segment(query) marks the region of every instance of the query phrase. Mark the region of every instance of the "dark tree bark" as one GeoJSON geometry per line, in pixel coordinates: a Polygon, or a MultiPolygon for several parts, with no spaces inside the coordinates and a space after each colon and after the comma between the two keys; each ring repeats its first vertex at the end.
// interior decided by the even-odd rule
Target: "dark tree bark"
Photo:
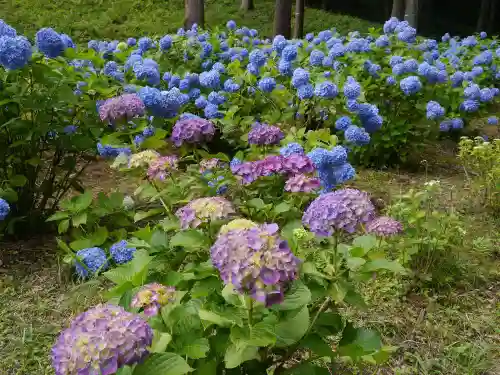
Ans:
{"type": "Polygon", "coordinates": [[[485,30],[483,29],[485,29],[488,17],[488,13],[491,7],[490,0],[482,0],[481,3],[479,15],[476,28],[476,31],[480,32],[485,30]]]}
{"type": "Polygon", "coordinates": [[[294,38],[298,39],[303,37],[304,31],[304,27],[305,5],[305,0],[296,0],[295,11],[295,21],[294,34],[294,38]]]}
{"type": "Polygon", "coordinates": [[[412,27],[417,28],[418,22],[418,0],[406,0],[405,14],[404,18],[412,27]]]}
{"type": "Polygon", "coordinates": [[[291,24],[292,4],[291,0],[276,0],[275,4],[274,35],[282,35],[288,39],[291,37],[291,24]]]}
{"type": "Polygon", "coordinates": [[[405,0],[393,0],[392,7],[391,17],[395,17],[399,19],[399,20],[403,20],[405,13],[405,0]]]}
{"type": "Polygon", "coordinates": [[[194,23],[200,27],[204,27],[204,0],[185,0],[185,16],[184,29],[190,29],[194,23]]]}
{"type": "Polygon", "coordinates": [[[495,26],[495,22],[496,16],[495,18],[497,7],[497,0],[491,0],[491,5],[488,23],[488,31],[490,32],[494,30],[495,26]]]}
{"type": "Polygon", "coordinates": [[[252,10],[254,9],[254,5],[253,0],[242,0],[240,9],[245,11],[252,10]]]}

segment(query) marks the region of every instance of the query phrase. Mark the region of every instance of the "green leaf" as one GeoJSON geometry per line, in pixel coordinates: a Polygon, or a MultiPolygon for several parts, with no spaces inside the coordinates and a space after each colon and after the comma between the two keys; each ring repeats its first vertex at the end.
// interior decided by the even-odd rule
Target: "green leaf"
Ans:
{"type": "Polygon", "coordinates": [[[172,336],[168,333],[155,330],[154,332],[153,341],[151,348],[151,352],[154,353],[164,353],[168,345],[171,341],[172,340],[172,336]]]}
{"type": "Polygon", "coordinates": [[[361,310],[365,310],[368,307],[362,295],[353,289],[349,289],[346,295],[345,294],[344,302],[361,310]]]}
{"type": "Polygon", "coordinates": [[[207,248],[209,243],[208,237],[202,233],[198,231],[193,229],[194,230],[181,231],[176,233],[170,240],[170,245],[173,247],[180,246],[178,247],[183,247],[190,250],[194,250],[203,248],[207,248]]]}
{"type": "Polygon", "coordinates": [[[289,291],[285,295],[283,303],[274,305],[276,310],[293,310],[298,309],[308,304],[311,300],[311,293],[305,284],[300,281],[295,281],[289,291]]]}
{"type": "Polygon", "coordinates": [[[157,208],[146,211],[139,211],[135,213],[134,218],[134,222],[138,222],[149,217],[151,217],[159,214],[163,212],[163,209],[161,208],[157,208]]]}
{"type": "Polygon", "coordinates": [[[182,357],[174,353],[153,353],[142,363],[135,368],[133,375],[182,375],[194,371],[182,357]]]}
{"type": "Polygon", "coordinates": [[[253,207],[259,210],[263,209],[265,207],[265,203],[262,199],[258,198],[254,198],[250,200],[246,203],[251,207],[253,207]]]}
{"type": "Polygon", "coordinates": [[[68,229],[69,228],[70,220],[69,219],[65,219],[65,220],[60,221],[58,225],[58,233],[61,234],[65,233],[68,229]]]}
{"type": "Polygon", "coordinates": [[[377,239],[375,236],[371,235],[362,235],[364,236],[359,236],[355,238],[354,237],[353,243],[352,241],[353,246],[360,247],[364,249],[366,253],[367,252],[377,246],[377,239]]]}
{"type": "Polygon", "coordinates": [[[209,361],[204,360],[200,360],[197,362],[195,374],[198,375],[217,375],[217,368],[218,364],[216,360],[214,359],[213,359],[209,361]]]}
{"type": "Polygon", "coordinates": [[[324,341],[319,335],[315,334],[310,334],[303,339],[300,343],[301,347],[311,350],[315,354],[320,357],[329,357],[333,356],[333,351],[329,344],[324,341]]]}
{"type": "Polygon", "coordinates": [[[224,327],[228,327],[233,326],[237,322],[233,319],[232,319],[230,315],[227,316],[220,313],[206,310],[202,309],[201,308],[198,312],[200,319],[207,322],[220,326],[224,327]]]}
{"type": "Polygon", "coordinates": [[[82,194],[75,197],[73,207],[75,211],[80,211],[84,210],[89,207],[92,202],[92,192],[90,191],[86,191],[86,192],[82,194]]]}
{"type": "Polygon", "coordinates": [[[276,325],[277,347],[283,347],[291,345],[299,341],[303,337],[307,330],[309,325],[309,312],[306,305],[301,309],[287,314],[287,316],[276,325]]]}
{"type": "Polygon", "coordinates": [[[239,296],[240,296],[235,290],[233,285],[231,284],[226,284],[221,293],[222,296],[228,304],[236,306],[240,306],[242,305],[242,301],[239,296]]]}
{"type": "Polygon", "coordinates": [[[364,272],[372,272],[380,270],[386,270],[391,271],[395,273],[405,273],[405,268],[401,264],[396,261],[392,261],[385,259],[376,259],[369,261],[360,269],[357,271],[364,272]]]}
{"type": "Polygon", "coordinates": [[[366,262],[366,260],[362,258],[354,257],[350,257],[352,258],[348,258],[346,262],[348,268],[352,270],[356,269],[365,264],[366,262]]]}
{"type": "Polygon", "coordinates": [[[154,248],[161,249],[167,249],[168,247],[168,237],[167,233],[161,230],[155,230],[152,235],[150,242],[152,247],[154,248]]]}
{"type": "Polygon", "coordinates": [[[78,226],[86,224],[87,220],[87,214],[86,212],[82,212],[73,217],[72,218],[72,223],[73,227],[78,227],[78,226]]]}
{"type": "Polygon", "coordinates": [[[341,303],[344,299],[349,289],[349,287],[346,283],[339,280],[331,285],[328,291],[329,294],[333,299],[336,303],[341,303]]]}
{"type": "Polygon", "coordinates": [[[49,222],[53,221],[57,221],[68,218],[69,216],[68,212],[63,211],[59,211],[49,217],[46,221],[49,222]]]}
{"type": "Polygon", "coordinates": [[[291,205],[285,202],[281,202],[273,208],[273,212],[277,214],[279,214],[290,211],[290,210],[292,207],[291,205]]]}
{"type": "Polygon", "coordinates": [[[182,345],[179,349],[178,353],[186,356],[192,359],[198,359],[205,358],[210,349],[209,342],[207,338],[199,338],[193,337],[187,340],[183,340],[182,345]]]}
{"type": "Polygon", "coordinates": [[[339,313],[333,312],[322,312],[318,317],[315,323],[315,327],[326,328],[331,335],[334,335],[342,331],[344,325],[342,317],[339,313]]]}
{"type": "Polygon", "coordinates": [[[138,249],[134,254],[134,258],[128,263],[110,270],[104,273],[104,276],[116,284],[120,285],[126,282],[131,282],[134,286],[138,286],[142,285],[146,278],[149,265],[153,258],[149,255],[147,251],[143,249],[138,249]]]}
{"type": "Polygon", "coordinates": [[[249,345],[243,341],[239,341],[235,343],[232,343],[227,349],[224,358],[225,366],[229,369],[238,367],[242,363],[255,359],[259,359],[258,352],[258,347],[249,345]]]}
{"type": "Polygon", "coordinates": [[[327,375],[332,374],[326,368],[322,367],[316,366],[310,363],[302,363],[286,371],[285,372],[286,375],[327,375]]]}
{"type": "Polygon", "coordinates": [[[23,175],[13,175],[9,180],[10,185],[14,186],[15,187],[22,187],[28,182],[27,178],[23,175]]]}
{"type": "Polygon", "coordinates": [[[338,351],[341,356],[347,356],[355,361],[364,355],[372,353],[379,350],[382,346],[380,337],[378,333],[372,330],[364,328],[355,328],[352,323],[348,323],[345,328],[342,334],[342,338],[339,343],[338,351]]]}
{"type": "Polygon", "coordinates": [[[251,327],[249,340],[248,338],[247,342],[251,345],[260,347],[264,347],[276,344],[275,322],[276,323],[274,318],[270,319],[264,319],[263,321],[259,322],[251,327]]]}

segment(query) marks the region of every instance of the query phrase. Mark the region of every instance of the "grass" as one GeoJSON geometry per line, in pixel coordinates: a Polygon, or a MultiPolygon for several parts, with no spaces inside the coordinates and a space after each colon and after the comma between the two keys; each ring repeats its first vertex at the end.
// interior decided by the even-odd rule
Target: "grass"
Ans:
{"type": "MultiPolygon", "coordinates": [[[[175,31],[183,25],[184,13],[184,0],[123,0],[117,1],[95,0],[0,0],[0,17],[17,29],[21,33],[33,37],[37,30],[43,27],[52,27],[73,37],[76,41],[84,43],[91,39],[125,39],[129,37],[161,35],[175,31]]],[[[239,11],[240,0],[205,0],[205,19],[208,27],[212,27],[225,24],[229,19],[234,19],[238,24],[259,30],[262,36],[271,36],[274,13],[274,0],[255,0],[255,9],[248,12],[239,11]]],[[[329,13],[314,9],[306,9],[305,30],[318,32],[327,28],[335,27],[342,32],[357,30],[364,31],[376,24],[348,16],[329,13]]]]}

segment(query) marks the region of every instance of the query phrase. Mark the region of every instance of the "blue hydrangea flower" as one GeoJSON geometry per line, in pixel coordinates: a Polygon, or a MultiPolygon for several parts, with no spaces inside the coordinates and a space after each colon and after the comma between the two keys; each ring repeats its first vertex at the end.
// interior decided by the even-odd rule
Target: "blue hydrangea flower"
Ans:
{"type": "Polygon", "coordinates": [[[229,20],[226,25],[229,30],[235,30],[237,26],[235,21],[233,20],[229,20]]]}
{"type": "Polygon", "coordinates": [[[278,69],[281,75],[287,76],[291,76],[292,74],[292,66],[291,62],[281,59],[278,64],[278,69]]]}
{"type": "Polygon", "coordinates": [[[5,36],[0,36],[0,64],[6,69],[10,70],[21,69],[27,64],[30,59],[32,55],[32,46],[26,38],[21,36],[17,37],[12,37],[4,35],[5,36]]]}
{"type": "Polygon", "coordinates": [[[395,55],[390,57],[389,65],[392,67],[393,67],[398,64],[402,64],[404,61],[403,57],[395,55]]]}
{"type": "Polygon", "coordinates": [[[280,56],[283,50],[287,45],[288,43],[284,36],[280,35],[278,35],[274,37],[272,45],[272,49],[280,56]]]}
{"type": "Polygon", "coordinates": [[[195,106],[198,108],[202,109],[206,107],[208,103],[208,102],[205,96],[202,95],[196,99],[195,102],[195,106]]]}
{"type": "Polygon", "coordinates": [[[198,98],[201,94],[201,90],[197,88],[193,88],[189,91],[188,96],[191,99],[189,100],[194,100],[198,98]]]}
{"type": "Polygon", "coordinates": [[[386,83],[389,85],[395,85],[397,83],[395,78],[392,76],[388,76],[386,80],[386,83]]]}
{"type": "Polygon", "coordinates": [[[220,73],[216,70],[212,70],[207,72],[202,72],[199,77],[200,83],[202,87],[214,89],[218,89],[220,85],[220,73]]]}
{"type": "Polygon", "coordinates": [[[496,116],[492,116],[488,118],[487,123],[490,125],[498,125],[498,118],[496,116]]]}
{"type": "Polygon", "coordinates": [[[417,72],[419,65],[417,60],[413,59],[408,59],[403,63],[404,67],[404,69],[406,73],[417,72]]]}
{"type": "Polygon", "coordinates": [[[207,119],[219,118],[223,117],[223,114],[219,112],[218,106],[211,103],[209,103],[205,106],[204,110],[204,114],[207,119]]]}
{"type": "Polygon", "coordinates": [[[224,83],[223,87],[226,92],[233,93],[239,90],[240,89],[240,85],[236,83],[231,79],[227,79],[224,83]]]}
{"type": "Polygon", "coordinates": [[[300,100],[308,99],[312,98],[314,94],[314,90],[312,85],[308,83],[309,84],[305,84],[299,87],[297,93],[300,100]]]}
{"type": "Polygon", "coordinates": [[[480,106],[479,101],[472,99],[466,99],[461,103],[460,108],[462,110],[470,113],[478,111],[480,106]]]}
{"type": "Polygon", "coordinates": [[[324,82],[317,84],[315,88],[315,95],[322,98],[335,98],[338,94],[338,90],[337,86],[333,83],[329,81],[324,81],[324,82]]]}
{"type": "Polygon", "coordinates": [[[321,66],[325,55],[322,51],[316,49],[311,52],[309,61],[311,66],[321,66]]]}
{"type": "Polygon", "coordinates": [[[142,80],[146,81],[149,85],[158,85],[160,82],[160,73],[157,67],[151,64],[145,63],[139,64],[141,63],[136,63],[133,67],[134,74],[138,80],[142,80]]]}
{"type": "Polygon", "coordinates": [[[286,61],[289,62],[290,62],[296,59],[297,58],[298,50],[296,45],[295,45],[292,44],[285,47],[282,52],[281,58],[286,61]]]}
{"type": "Polygon", "coordinates": [[[138,43],[137,42],[135,38],[128,38],[127,41],[127,45],[130,47],[134,46],[138,43]]]}
{"type": "Polygon", "coordinates": [[[359,83],[355,81],[356,80],[352,77],[350,75],[347,79],[346,83],[344,84],[343,91],[345,97],[350,100],[356,100],[361,94],[361,87],[359,83]]]}
{"type": "Polygon", "coordinates": [[[265,54],[259,49],[254,49],[249,55],[249,62],[258,67],[260,67],[264,66],[267,60],[267,58],[265,54]]]}
{"type": "Polygon", "coordinates": [[[346,130],[344,134],[344,136],[347,142],[352,143],[358,146],[362,146],[368,144],[370,141],[370,135],[363,129],[357,126],[354,125],[350,125],[346,130]]]}
{"type": "Polygon", "coordinates": [[[335,128],[340,131],[345,131],[348,127],[352,125],[352,121],[350,117],[346,116],[341,116],[335,123],[335,128]]]}
{"type": "Polygon", "coordinates": [[[63,54],[66,47],[63,40],[59,34],[51,28],[41,28],[36,34],[35,41],[36,39],[36,45],[39,51],[49,58],[55,58],[63,54]]]}
{"type": "Polygon", "coordinates": [[[0,20],[0,37],[3,36],[11,37],[13,38],[17,36],[17,33],[15,29],[6,23],[1,19],[0,20]]]}
{"type": "Polygon", "coordinates": [[[469,84],[464,90],[464,97],[468,99],[477,99],[480,97],[481,91],[481,90],[478,84],[472,83],[473,84],[469,84]]]}
{"type": "Polygon", "coordinates": [[[400,87],[404,94],[407,95],[411,95],[415,94],[421,90],[422,86],[421,82],[417,76],[410,76],[405,78],[400,81],[400,87]]]}
{"type": "Polygon", "coordinates": [[[267,92],[271,92],[275,89],[276,85],[276,82],[274,78],[270,77],[265,77],[267,78],[262,78],[262,79],[258,81],[258,86],[262,91],[267,92]]]}
{"type": "Polygon", "coordinates": [[[429,101],[427,104],[426,108],[427,114],[426,113],[427,118],[431,120],[435,120],[445,115],[445,110],[438,102],[434,101],[429,101]]]}
{"type": "Polygon", "coordinates": [[[247,71],[253,75],[258,76],[260,73],[260,69],[259,67],[254,65],[250,63],[250,64],[247,65],[247,71]]]}
{"type": "MultiPolygon", "coordinates": [[[[0,221],[2,221],[6,219],[10,212],[10,206],[8,202],[2,198],[0,198],[0,221]]],[[[0,26],[1,27],[1,23],[0,26]]],[[[1,32],[1,29],[0,30],[1,32]]]]}
{"type": "Polygon", "coordinates": [[[456,118],[451,120],[451,127],[456,130],[462,129],[464,126],[464,121],[460,118],[456,118]]]}
{"type": "Polygon", "coordinates": [[[213,91],[208,96],[208,102],[215,105],[219,105],[223,104],[226,100],[226,97],[220,93],[213,91]]]}
{"type": "Polygon", "coordinates": [[[291,80],[292,84],[295,88],[298,88],[309,83],[309,72],[306,70],[302,68],[298,68],[293,71],[292,82],[291,80]]]}
{"type": "Polygon", "coordinates": [[[375,42],[375,45],[380,48],[384,48],[388,46],[389,46],[390,42],[388,37],[385,35],[381,35],[380,38],[379,36],[375,42]]]}
{"type": "Polygon", "coordinates": [[[179,80],[179,84],[178,86],[180,90],[184,91],[188,91],[190,87],[190,83],[189,79],[184,79],[186,78],[179,80]]]}
{"type": "Polygon", "coordinates": [[[447,132],[451,129],[452,123],[452,121],[450,120],[445,120],[441,122],[439,126],[439,130],[442,132],[447,132]]]}
{"type": "Polygon", "coordinates": [[[494,97],[494,91],[488,88],[482,88],[480,92],[480,101],[483,102],[488,102],[492,101],[494,97]]]}
{"type": "Polygon", "coordinates": [[[287,145],[281,148],[280,148],[279,152],[281,156],[287,157],[293,154],[300,154],[300,155],[304,154],[304,150],[302,146],[300,144],[296,143],[288,143],[287,145]]]}
{"type": "Polygon", "coordinates": [[[480,38],[482,39],[486,39],[487,37],[487,33],[483,31],[480,33],[480,38]]]}
{"type": "Polygon", "coordinates": [[[94,274],[99,270],[103,271],[107,269],[109,265],[106,254],[102,249],[97,247],[96,247],[79,250],[76,254],[77,258],[75,262],[75,266],[77,274],[81,277],[85,278],[94,274]]]}
{"type": "Polygon", "coordinates": [[[127,241],[123,240],[113,244],[110,248],[110,253],[113,260],[118,264],[123,264],[128,262],[132,260],[137,248],[129,247],[127,241]]]}

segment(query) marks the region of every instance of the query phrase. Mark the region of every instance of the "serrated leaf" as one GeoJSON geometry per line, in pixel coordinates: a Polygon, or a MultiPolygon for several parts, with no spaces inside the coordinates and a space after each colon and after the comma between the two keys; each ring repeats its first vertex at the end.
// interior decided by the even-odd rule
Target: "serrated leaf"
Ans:
{"type": "Polygon", "coordinates": [[[263,347],[270,346],[275,344],[277,339],[275,332],[275,321],[268,321],[264,320],[252,326],[250,332],[250,336],[248,340],[249,344],[254,346],[263,347]]]}
{"type": "Polygon", "coordinates": [[[253,198],[247,202],[248,205],[257,209],[258,210],[260,210],[265,207],[265,204],[263,200],[259,198],[253,198]]]}
{"type": "Polygon", "coordinates": [[[73,227],[77,227],[86,224],[87,220],[87,214],[86,212],[82,212],[72,217],[72,223],[73,227]]]}
{"type": "Polygon", "coordinates": [[[56,221],[57,221],[68,218],[69,217],[69,213],[68,212],[60,211],[61,212],[57,212],[46,219],[47,222],[56,221]]]}
{"type": "Polygon", "coordinates": [[[135,213],[134,218],[134,222],[138,222],[147,218],[150,217],[157,215],[163,212],[163,209],[159,208],[155,208],[147,211],[139,211],[135,213]]]}
{"type": "Polygon", "coordinates": [[[276,331],[277,341],[276,345],[279,347],[283,347],[291,345],[299,341],[307,331],[309,324],[309,312],[306,306],[297,312],[292,312],[287,315],[283,320],[279,321],[276,327],[276,331]]]}
{"type": "Polygon", "coordinates": [[[362,235],[364,236],[359,236],[355,238],[354,237],[353,243],[352,241],[353,246],[360,247],[364,249],[366,253],[367,252],[377,246],[377,239],[375,236],[371,235],[362,235]]]}
{"type": "Polygon", "coordinates": [[[200,232],[196,230],[188,230],[186,231],[181,231],[176,233],[170,240],[170,245],[173,247],[177,246],[192,250],[208,247],[209,242],[207,236],[200,232]]]}
{"type": "Polygon", "coordinates": [[[133,375],[182,375],[194,371],[182,357],[174,353],[153,353],[142,363],[138,365],[134,370],[133,375]]]}
{"type": "Polygon", "coordinates": [[[60,221],[58,225],[58,232],[59,234],[63,234],[63,233],[67,232],[67,231],[69,227],[70,221],[69,219],[65,219],[65,220],[60,221]]]}
{"type": "Polygon", "coordinates": [[[298,309],[308,304],[311,300],[311,293],[305,284],[300,281],[295,281],[292,285],[289,291],[288,290],[284,297],[284,301],[280,304],[276,304],[275,307],[276,310],[293,310],[298,309]]]}
{"type": "Polygon", "coordinates": [[[182,342],[182,346],[179,349],[178,353],[184,355],[189,358],[194,359],[198,359],[205,358],[210,349],[209,342],[207,338],[194,338],[188,341],[182,342]]]}
{"type": "Polygon", "coordinates": [[[120,266],[105,272],[104,276],[116,284],[122,284],[126,282],[131,282],[135,286],[139,286],[143,284],[147,275],[148,266],[154,257],[149,256],[147,251],[143,249],[138,249],[134,254],[134,256],[132,260],[126,264],[120,266]]]}
{"type": "Polygon", "coordinates": [[[349,269],[353,270],[358,268],[366,263],[366,260],[362,258],[356,257],[351,257],[347,259],[346,264],[349,269]]]}
{"type": "Polygon", "coordinates": [[[200,319],[207,322],[220,326],[225,327],[229,327],[237,323],[236,322],[236,321],[229,316],[222,315],[221,313],[200,309],[198,312],[200,319]]]}
{"type": "Polygon", "coordinates": [[[249,345],[243,341],[238,341],[240,342],[232,343],[227,349],[224,358],[225,366],[229,369],[238,367],[241,364],[247,361],[259,358],[258,353],[258,347],[249,345]]]}
{"type": "Polygon", "coordinates": [[[92,193],[91,191],[87,191],[80,195],[78,195],[75,199],[74,197],[73,207],[75,211],[80,211],[84,210],[88,208],[92,202],[92,193]]]}
{"type": "Polygon", "coordinates": [[[279,214],[290,211],[290,210],[292,207],[291,205],[285,202],[281,202],[273,208],[273,212],[277,214],[279,214]]]}

